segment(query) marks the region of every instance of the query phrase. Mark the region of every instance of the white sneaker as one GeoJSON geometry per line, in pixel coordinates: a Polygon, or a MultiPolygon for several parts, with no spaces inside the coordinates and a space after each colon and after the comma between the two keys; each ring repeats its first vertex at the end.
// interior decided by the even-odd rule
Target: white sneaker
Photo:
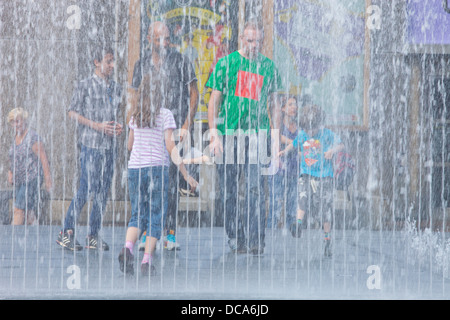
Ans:
{"type": "Polygon", "coordinates": [[[164,248],[170,251],[175,250],[180,250],[180,246],[176,241],[175,235],[170,234],[164,237],[164,248]]]}

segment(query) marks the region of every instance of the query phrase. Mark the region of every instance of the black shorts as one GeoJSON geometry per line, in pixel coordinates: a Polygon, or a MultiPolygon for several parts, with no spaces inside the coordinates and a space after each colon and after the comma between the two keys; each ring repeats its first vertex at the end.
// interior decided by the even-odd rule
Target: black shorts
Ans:
{"type": "Polygon", "coordinates": [[[319,178],[307,175],[301,175],[298,181],[298,199],[299,209],[304,211],[309,217],[322,223],[327,222],[331,222],[332,216],[333,196],[334,198],[333,178],[329,177],[319,178]]]}

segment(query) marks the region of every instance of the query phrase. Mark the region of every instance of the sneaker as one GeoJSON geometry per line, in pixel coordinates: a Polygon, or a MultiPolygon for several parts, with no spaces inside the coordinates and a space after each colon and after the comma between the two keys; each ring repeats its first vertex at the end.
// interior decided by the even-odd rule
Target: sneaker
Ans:
{"type": "Polygon", "coordinates": [[[293,237],[296,238],[301,238],[302,224],[297,223],[299,222],[295,222],[290,225],[290,231],[293,237]]]}
{"type": "Polygon", "coordinates": [[[138,247],[139,251],[144,251],[145,249],[146,237],[147,239],[146,231],[143,232],[145,233],[143,233],[141,238],[141,242],[140,242],[138,247]]]}
{"type": "Polygon", "coordinates": [[[86,244],[85,248],[88,249],[92,249],[97,250],[95,249],[100,249],[104,251],[108,251],[109,249],[109,248],[108,244],[104,241],[97,235],[98,236],[88,236],[86,239],[86,244]]]}
{"type": "Polygon", "coordinates": [[[119,262],[120,271],[124,272],[129,275],[134,275],[134,271],[133,262],[134,259],[133,255],[129,249],[124,247],[121,251],[118,258],[119,262]]]}
{"type": "Polygon", "coordinates": [[[176,238],[174,234],[170,233],[165,237],[164,244],[164,248],[170,251],[175,250],[180,250],[180,245],[176,242],[176,238]]]}
{"type": "Polygon", "coordinates": [[[148,263],[142,263],[141,266],[141,272],[142,276],[155,276],[156,274],[156,269],[152,263],[151,265],[148,263]]]}
{"type": "Polygon", "coordinates": [[[179,192],[181,196],[188,197],[197,197],[199,193],[193,192],[190,190],[180,188],[179,192]]]}
{"type": "Polygon", "coordinates": [[[66,232],[62,231],[60,232],[56,241],[61,247],[68,249],[72,251],[78,251],[82,250],[82,246],[78,243],[74,236],[74,234],[73,230],[67,230],[66,232]]]}
{"type": "Polygon", "coordinates": [[[256,247],[251,249],[250,248],[249,253],[255,256],[263,255],[264,251],[264,248],[262,247],[256,247]]]}
{"type": "Polygon", "coordinates": [[[233,252],[236,252],[237,248],[237,240],[233,238],[228,240],[228,244],[230,248],[233,252]]]}
{"type": "Polygon", "coordinates": [[[331,244],[331,240],[325,240],[324,255],[326,257],[331,257],[332,255],[331,244]]]}
{"type": "Polygon", "coordinates": [[[245,254],[249,252],[248,248],[247,247],[245,244],[238,244],[237,240],[234,238],[228,240],[228,244],[230,248],[233,253],[245,254]]]}

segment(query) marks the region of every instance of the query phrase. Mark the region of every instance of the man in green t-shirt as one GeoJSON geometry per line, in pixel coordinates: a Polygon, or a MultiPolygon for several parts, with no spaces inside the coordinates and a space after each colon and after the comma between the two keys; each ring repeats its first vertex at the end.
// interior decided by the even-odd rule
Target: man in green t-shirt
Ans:
{"type": "Polygon", "coordinates": [[[208,118],[210,133],[210,153],[215,156],[220,199],[216,205],[218,212],[225,211],[225,226],[231,249],[236,252],[249,252],[253,254],[262,254],[264,249],[265,209],[265,187],[267,180],[262,164],[267,164],[267,155],[270,137],[270,129],[279,129],[279,109],[275,106],[269,106],[273,94],[281,88],[281,80],[274,62],[260,53],[263,36],[262,27],[254,20],[245,24],[241,38],[242,48],[220,59],[206,85],[212,89],[208,107],[208,118]],[[267,137],[266,141],[262,141],[261,137],[267,137]],[[240,201],[240,194],[244,200],[240,201]]]}

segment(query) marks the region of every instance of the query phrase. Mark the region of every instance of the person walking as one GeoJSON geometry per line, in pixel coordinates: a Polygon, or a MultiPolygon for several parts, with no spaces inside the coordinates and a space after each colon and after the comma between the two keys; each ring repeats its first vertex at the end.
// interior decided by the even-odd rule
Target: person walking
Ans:
{"type": "Polygon", "coordinates": [[[251,136],[265,132],[270,137],[271,124],[274,129],[279,129],[281,112],[276,105],[270,106],[274,94],[282,88],[281,79],[275,64],[271,60],[260,53],[263,39],[263,30],[261,25],[253,19],[245,24],[241,38],[242,48],[220,59],[217,63],[212,74],[207,83],[212,90],[208,106],[208,120],[210,132],[210,152],[215,156],[219,189],[219,200],[216,206],[220,212],[224,212],[225,228],[229,239],[228,244],[233,252],[242,253],[263,254],[265,245],[265,220],[266,212],[265,207],[267,176],[263,174],[263,165],[261,160],[262,148],[271,148],[270,138],[264,146],[259,142],[257,147],[251,146],[251,136]],[[239,202],[240,197],[244,197],[243,203],[239,202]],[[218,163],[218,159],[223,159],[222,163],[218,163]]]}
{"type": "Polygon", "coordinates": [[[38,222],[38,209],[40,189],[43,180],[45,184],[46,191],[50,193],[52,188],[52,180],[49,163],[45,149],[40,137],[34,130],[29,128],[28,119],[28,112],[21,107],[12,109],[8,114],[8,122],[14,130],[14,139],[9,150],[10,167],[8,171],[8,184],[14,186],[14,196],[13,225],[22,225],[26,221],[29,226],[38,222]],[[43,173],[44,180],[41,178],[43,173]]]}
{"type": "Polygon", "coordinates": [[[129,194],[131,205],[131,217],[128,224],[125,244],[118,257],[120,270],[128,274],[134,274],[134,258],[133,253],[134,245],[142,231],[146,231],[146,240],[144,254],[141,264],[141,272],[144,276],[157,274],[152,259],[156,245],[161,236],[163,223],[168,208],[169,172],[170,158],[179,167],[181,173],[192,189],[196,188],[198,182],[188,174],[173,140],[173,131],[176,127],[175,121],[171,111],[166,108],[169,100],[165,97],[159,76],[147,74],[141,83],[138,93],[138,100],[133,110],[129,125],[130,130],[127,149],[131,152],[128,164],[128,178],[129,194]]]}
{"type": "Polygon", "coordinates": [[[89,233],[86,239],[86,249],[94,249],[109,250],[109,245],[98,235],[102,225],[102,217],[106,207],[107,197],[111,184],[114,172],[117,144],[117,137],[121,135],[123,128],[119,121],[122,98],[122,87],[111,79],[114,68],[114,51],[108,47],[100,47],[95,50],[93,61],[95,68],[93,75],[79,82],[72,98],[68,113],[70,118],[77,124],[81,149],[80,154],[80,177],[78,190],[71,202],[65,217],[63,227],[56,241],[61,247],[74,251],[78,251],[83,249],[76,239],[76,223],[79,215],[89,198],[93,199],[93,203],[89,218],[89,233]]]}
{"type": "Polygon", "coordinates": [[[332,255],[331,242],[332,210],[334,194],[333,167],[332,159],[335,154],[344,149],[344,145],[338,135],[324,126],[325,118],[325,114],[320,106],[314,105],[307,105],[302,108],[300,116],[300,129],[297,136],[284,150],[280,151],[279,156],[283,157],[293,150],[300,150],[301,154],[300,168],[298,184],[298,199],[297,222],[291,225],[291,231],[294,237],[300,237],[303,221],[306,213],[312,219],[316,219],[322,226],[324,234],[324,255],[328,257],[332,255]]]}

